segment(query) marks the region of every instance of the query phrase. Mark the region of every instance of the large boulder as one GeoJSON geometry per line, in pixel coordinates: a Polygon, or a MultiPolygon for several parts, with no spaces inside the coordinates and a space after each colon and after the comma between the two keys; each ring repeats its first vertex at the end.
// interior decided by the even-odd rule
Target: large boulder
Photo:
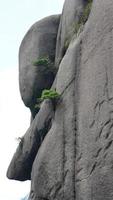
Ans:
{"type": "MultiPolygon", "coordinates": [[[[29,175],[31,172],[31,185],[30,200],[101,200],[113,200],[113,117],[113,44],[112,40],[113,36],[113,0],[94,0],[92,6],[91,13],[86,24],[84,26],[83,32],[73,38],[59,66],[59,69],[54,83],[57,91],[61,95],[59,100],[57,101],[51,122],[52,122],[51,126],[47,129],[46,136],[41,144],[35,152],[29,172],[29,175]]],[[[35,139],[34,135],[28,133],[29,137],[28,144],[28,148],[30,143],[30,137],[34,137],[33,141],[39,144],[35,139]]],[[[32,123],[37,119],[42,109],[41,109],[32,123]]],[[[37,127],[37,131],[40,126],[41,120],[39,124],[36,120],[37,127]]],[[[45,111],[42,116],[42,120],[46,115],[45,111]]],[[[26,169],[23,164],[21,171],[26,169]]],[[[30,148],[35,146],[33,142],[30,148]]],[[[67,4],[72,1],[66,0],[67,4]]],[[[26,146],[27,144],[27,135],[26,138],[26,146]]],[[[68,15],[72,15],[70,11],[68,15]]],[[[23,150],[25,144],[23,142],[23,150]]],[[[31,150],[27,149],[31,154],[31,150]]],[[[14,169],[15,165],[11,168],[14,169]]],[[[80,1],[74,1],[79,3],[80,1]]]]}
{"type": "Polygon", "coordinates": [[[65,0],[65,1],[62,14],[61,17],[58,33],[57,39],[56,52],[55,64],[57,68],[63,57],[70,42],[72,37],[75,33],[75,28],[76,24],[79,20],[83,12],[85,5],[86,7],[87,0],[65,0]]]}
{"type": "Polygon", "coordinates": [[[91,14],[84,28],[84,30],[77,39],[75,38],[70,45],[59,67],[56,86],[58,92],[61,93],[61,99],[57,105],[54,120],[52,126],[40,148],[33,165],[32,172],[32,179],[30,199],[35,200],[40,200],[44,199],[55,200],[81,200],[79,199],[88,200],[112,200],[113,198],[113,116],[113,58],[112,54],[113,50],[113,45],[112,41],[113,33],[112,26],[113,28],[113,1],[111,0],[103,1],[105,0],[95,0],[93,3],[91,14]]]}
{"type": "Polygon", "coordinates": [[[55,15],[43,19],[33,25],[27,33],[24,38],[21,44],[19,54],[19,76],[20,90],[21,96],[26,106],[30,107],[31,111],[35,112],[34,111],[34,107],[36,103],[36,99],[41,95],[42,90],[46,88],[50,88],[53,82],[54,78],[54,76],[53,69],[49,70],[49,73],[45,73],[46,70],[43,70],[47,67],[41,66],[34,66],[33,63],[34,62],[41,59],[42,58],[47,58],[51,61],[50,62],[54,63],[55,56],[56,40],[58,29],[60,17],[59,15],[55,15]]]}

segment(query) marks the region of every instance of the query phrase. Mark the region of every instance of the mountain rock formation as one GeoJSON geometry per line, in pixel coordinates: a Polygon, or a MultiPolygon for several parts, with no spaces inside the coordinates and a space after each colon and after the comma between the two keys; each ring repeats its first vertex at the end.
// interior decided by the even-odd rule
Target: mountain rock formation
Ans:
{"type": "MultiPolygon", "coordinates": [[[[32,26],[23,40],[20,48],[19,61],[20,71],[19,78],[21,95],[25,105],[29,107],[31,111],[32,119],[30,126],[25,134],[21,139],[20,143],[7,171],[8,178],[22,181],[31,179],[31,188],[29,200],[113,200],[113,0],[66,0],[64,4],[62,15],[49,17],[44,19],[32,26]],[[53,87],[61,96],[57,101],[55,107],[50,99],[45,100],[37,111],[35,111],[35,105],[43,89],[53,87]],[[45,77],[45,71],[40,72],[40,66],[33,66],[33,61],[42,59],[47,56],[53,64],[54,62],[55,74],[51,68],[45,77]]],[[[49,66],[42,64],[45,70],[49,66]]]]}

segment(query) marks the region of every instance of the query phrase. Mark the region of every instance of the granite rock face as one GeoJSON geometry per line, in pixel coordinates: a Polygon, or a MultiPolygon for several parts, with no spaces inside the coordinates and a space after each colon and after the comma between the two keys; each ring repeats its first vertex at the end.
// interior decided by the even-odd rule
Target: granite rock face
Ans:
{"type": "Polygon", "coordinates": [[[47,74],[43,72],[44,70],[39,69],[47,66],[33,66],[33,62],[41,58],[46,58],[47,56],[50,60],[50,61],[54,63],[55,56],[56,40],[59,22],[60,16],[58,15],[54,15],[56,16],[51,16],[39,21],[32,26],[25,36],[21,44],[19,54],[19,76],[20,90],[21,96],[26,106],[30,108],[33,113],[34,111],[34,105],[36,104],[36,100],[41,94],[42,90],[46,88],[50,88],[52,84],[54,79],[54,75],[51,71],[47,74]]]}
{"type": "Polygon", "coordinates": [[[79,20],[83,11],[87,1],[83,0],[66,0],[64,4],[63,11],[61,17],[58,33],[57,39],[56,52],[56,56],[55,61],[56,67],[58,67],[66,51],[67,47],[73,36],[74,34],[75,36],[75,28],[76,24],[79,20]]]}
{"type": "Polygon", "coordinates": [[[32,170],[32,174],[31,179],[32,179],[30,199],[37,200],[46,199],[55,199],[59,200],[64,199],[66,200],[71,199],[75,199],[75,179],[74,181],[75,173],[75,147],[76,124],[75,120],[76,106],[76,98],[77,93],[75,93],[75,86],[76,88],[75,78],[77,74],[79,61],[80,47],[80,39],[72,43],[69,48],[64,58],[61,63],[57,76],[57,80],[56,87],[57,91],[61,94],[61,98],[57,105],[54,119],[53,120],[52,126],[43,142],[34,162],[32,170]],[[65,78],[63,78],[65,69],[66,71],[65,78]]]}
{"type": "Polygon", "coordinates": [[[77,138],[76,136],[77,146],[76,157],[77,159],[78,156],[79,160],[76,159],[76,178],[75,184],[76,188],[76,198],[85,200],[89,199],[100,200],[109,200],[113,199],[113,170],[112,166],[113,160],[113,101],[113,55],[113,44],[112,40],[113,32],[112,28],[113,26],[113,1],[111,0],[103,1],[105,0],[95,0],[93,5],[91,14],[87,23],[84,30],[82,41],[81,50],[80,76],[79,83],[79,100],[77,118],[77,138]]]}
{"type": "MultiPolygon", "coordinates": [[[[26,150],[19,153],[18,148],[9,168],[8,176],[11,178],[16,179],[12,172],[18,164],[20,159],[23,162],[20,165],[20,171],[15,171],[18,175],[17,179],[21,181],[23,176],[25,180],[31,178],[31,183],[30,200],[109,200],[113,200],[113,115],[113,32],[113,0],[94,0],[92,4],[91,12],[82,32],[78,35],[74,35],[58,67],[58,71],[54,82],[54,86],[60,95],[54,110],[51,100],[43,103],[38,114],[32,122],[30,128],[25,135],[25,142],[22,147],[26,150]],[[27,152],[29,157],[33,158],[31,164],[27,161],[25,152],[27,152]],[[28,170],[30,165],[26,179],[22,174],[26,168],[28,170]],[[39,132],[41,126],[41,130],[42,140],[40,140],[39,132]],[[32,154],[32,148],[36,148],[34,154],[32,154]],[[44,133],[45,128],[45,124],[48,124],[46,131],[44,133]],[[29,131],[33,128],[34,131],[29,131]]],[[[64,13],[72,6],[71,11],[73,11],[68,13],[70,21],[76,19],[72,17],[76,11],[84,12],[84,7],[90,1],[74,1],[66,0],[64,6],[63,12],[60,23],[59,30],[63,29],[58,35],[60,34],[63,42],[64,35],[68,32],[68,25],[62,21],[64,13]],[[75,7],[72,3],[78,2],[75,7]],[[76,6],[81,5],[79,10],[76,6]]],[[[63,49],[59,39],[57,39],[56,50],[56,60],[58,59],[61,52],[58,48],[63,49]]]]}
{"type": "Polygon", "coordinates": [[[53,106],[50,100],[46,100],[42,105],[42,106],[39,112],[31,124],[29,128],[25,134],[21,139],[20,137],[20,142],[15,154],[14,155],[7,172],[7,177],[11,179],[19,180],[23,181],[32,179],[31,178],[31,173],[32,167],[35,157],[42,142],[46,134],[49,130],[51,126],[53,115],[54,117],[53,106]]]}

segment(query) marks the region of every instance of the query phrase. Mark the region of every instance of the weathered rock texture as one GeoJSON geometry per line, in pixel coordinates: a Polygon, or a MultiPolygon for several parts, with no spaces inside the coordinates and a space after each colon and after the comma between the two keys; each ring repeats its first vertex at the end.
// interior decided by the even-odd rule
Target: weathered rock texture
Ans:
{"type": "Polygon", "coordinates": [[[65,57],[61,64],[59,71],[57,75],[57,82],[56,87],[58,92],[62,95],[60,100],[57,105],[54,119],[53,120],[52,126],[40,148],[33,165],[32,176],[31,199],[41,199],[40,197],[51,199],[75,199],[75,179],[74,181],[75,173],[75,135],[76,131],[75,114],[75,108],[76,110],[75,101],[76,98],[75,93],[75,76],[77,75],[77,71],[80,48],[79,47],[79,41],[75,41],[70,47],[65,57]],[[63,78],[64,70],[68,71],[67,72],[65,78],[63,78]],[[70,66],[70,68],[67,67],[70,66]]]}
{"type": "Polygon", "coordinates": [[[52,63],[53,61],[54,63],[55,56],[56,40],[59,22],[60,16],[58,15],[54,15],[56,16],[51,16],[39,21],[32,26],[25,36],[21,44],[19,54],[19,76],[20,90],[22,98],[26,106],[30,107],[31,111],[34,116],[34,105],[36,104],[36,100],[41,94],[42,90],[46,88],[50,88],[53,82],[54,78],[54,74],[50,71],[49,73],[45,74],[39,68],[44,66],[33,66],[33,62],[41,58],[43,58],[48,57],[52,63]]]}
{"type": "Polygon", "coordinates": [[[78,21],[79,21],[81,14],[82,14],[87,1],[85,0],[65,0],[64,6],[63,8],[63,12],[61,18],[58,32],[56,48],[56,56],[55,61],[56,67],[58,67],[66,51],[68,45],[75,32],[75,26],[78,21]]]}
{"type": "Polygon", "coordinates": [[[77,158],[75,167],[76,169],[76,179],[75,183],[76,189],[76,198],[79,199],[109,200],[113,199],[113,178],[112,180],[113,172],[113,114],[113,55],[113,45],[112,41],[113,33],[112,26],[113,28],[113,1],[111,0],[103,1],[105,0],[95,0],[92,8],[92,12],[87,25],[84,30],[82,39],[81,52],[80,72],[79,85],[78,87],[79,91],[79,100],[77,118],[77,135],[76,139],[77,143],[76,158],[77,158]]]}
{"type": "Polygon", "coordinates": [[[18,147],[16,153],[15,153],[7,173],[8,178],[18,180],[24,181],[25,180],[31,179],[31,171],[34,160],[38,150],[46,134],[49,130],[51,126],[52,120],[53,116],[54,118],[53,106],[50,100],[46,100],[42,105],[42,107],[31,124],[30,128],[27,131],[23,138],[20,138],[20,142],[18,147]]]}
{"type": "MultiPolygon", "coordinates": [[[[60,99],[58,100],[54,110],[50,101],[44,102],[41,107],[39,112],[33,121],[30,128],[23,138],[25,142],[22,147],[22,151],[18,149],[9,167],[8,174],[9,178],[24,180],[31,178],[31,190],[29,199],[34,200],[113,200],[113,116],[113,39],[113,0],[94,0],[92,6],[91,12],[82,32],[78,36],[74,35],[65,54],[61,60],[56,78],[55,79],[54,86],[61,95],[60,99]],[[27,176],[25,178],[23,174],[26,169],[27,176]],[[40,139],[40,128],[41,130],[42,139],[40,139]],[[31,158],[30,163],[26,158],[31,158]],[[48,126],[45,132],[45,124],[48,126]],[[19,165],[19,160],[21,160],[21,164],[19,165]]],[[[63,23],[63,16],[69,8],[70,2],[76,3],[68,14],[71,20],[76,19],[72,17],[77,10],[79,13],[78,4],[82,10],[87,1],[74,1],[66,0],[61,19],[59,28],[61,31],[61,23],[62,25],[62,31],[67,30],[66,23],[63,23]]],[[[57,48],[62,49],[62,46],[58,39],[56,44],[57,48]]],[[[57,34],[59,39],[59,34],[64,39],[63,32],[57,34]]],[[[61,55],[59,50],[59,56],[57,53],[56,60],[61,55]]]]}

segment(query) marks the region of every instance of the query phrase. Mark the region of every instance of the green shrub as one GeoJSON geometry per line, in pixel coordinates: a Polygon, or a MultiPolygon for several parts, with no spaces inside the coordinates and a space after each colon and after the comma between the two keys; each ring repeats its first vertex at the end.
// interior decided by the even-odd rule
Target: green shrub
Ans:
{"type": "Polygon", "coordinates": [[[84,9],[79,18],[79,20],[73,23],[70,29],[70,36],[66,37],[65,41],[64,42],[64,55],[71,41],[74,34],[79,35],[80,32],[82,32],[82,30],[84,26],[84,25],[88,19],[89,15],[90,14],[93,0],[88,0],[87,3],[87,4],[84,9]]]}
{"type": "Polygon", "coordinates": [[[71,36],[69,36],[69,37],[65,39],[64,46],[64,51],[66,51],[74,34],[76,34],[77,35],[81,27],[85,24],[88,19],[91,9],[92,5],[92,0],[88,0],[87,3],[87,4],[84,9],[81,15],[82,16],[80,16],[78,21],[73,23],[71,27],[70,33],[71,31],[71,36]]]}
{"type": "Polygon", "coordinates": [[[42,57],[37,59],[37,60],[32,62],[32,63],[34,66],[38,66],[40,71],[41,72],[45,74],[52,73],[55,75],[56,73],[56,68],[54,67],[54,63],[52,62],[51,61],[47,55],[46,57],[42,57]]]}
{"type": "Polygon", "coordinates": [[[42,101],[46,99],[57,99],[60,95],[54,90],[52,89],[48,90],[46,89],[42,91],[42,94],[40,100],[42,100],[42,101]]]}
{"type": "Polygon", "coordinates": [[[37,98],[37,104],[35,105],[35,109],[39,108],[42,101],[46,99],[48,99],[52,100],[53,103],[57,102],[55,101],[59,99],[60,95],[60,94],[57,93],[56,90],[51,89],[47,90],[49,89],[44,89],[42,92],[41,97],[39,98],[37,98]]]}
{"type": "Polygon", "coordinates": [[[91,9],[92,5],[92,0],[88,0],[88,2],[83,11],[83,12],[80,17],[77,23],[76,21],[72,26],[72,28],[73,34],[77,34],[79,30],[81,27],[82,26],[85,24],[88,19],[91,9]]]}
{"type": "Polygon", "coordinates": [[[79,24],[83,24],[84,25],[88,19],[91,9],[92,5],[92,0],[88,0],[88,2],[85,8],[84,9],[83,13],[80,18],[79,23],[79,24]]]}
{"type": "Polygon", "coordinates": [[[50,59],[47,57],[41,57],[37,59],[38,60],[33,61],[33,65],[36,66],[43,65],[47,66],[53,63],[50,62],[50,59]]]}

